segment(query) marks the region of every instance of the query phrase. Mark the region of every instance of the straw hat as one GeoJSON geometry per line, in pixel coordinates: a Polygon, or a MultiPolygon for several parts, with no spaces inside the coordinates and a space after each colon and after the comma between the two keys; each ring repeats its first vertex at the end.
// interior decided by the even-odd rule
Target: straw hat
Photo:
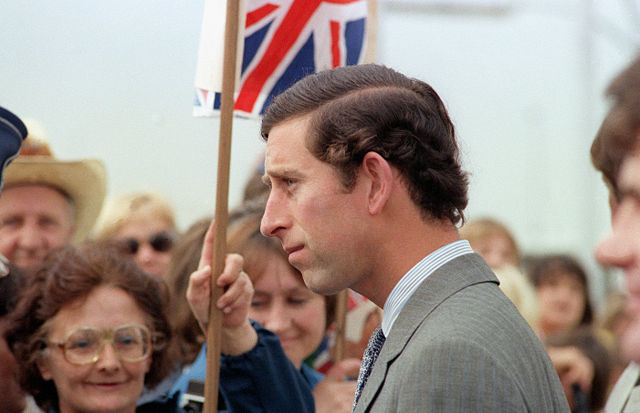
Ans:
{"type": "Polygon", "coordinates": [[[47,143],[34,137],[30,134],[22,145],[19,155],[5,170],[5,188],[26,185],[43,185],[52,187],[61,191],[69,196],[75,207],[75,220],[76,230],[72,238],[71,243],[77,243],[85,239],[90,232],[101,210],[106,194],[106,170],[104,165],[99,159],[86,159],[70,161],[63,161],[54,157],[47,143]]]}

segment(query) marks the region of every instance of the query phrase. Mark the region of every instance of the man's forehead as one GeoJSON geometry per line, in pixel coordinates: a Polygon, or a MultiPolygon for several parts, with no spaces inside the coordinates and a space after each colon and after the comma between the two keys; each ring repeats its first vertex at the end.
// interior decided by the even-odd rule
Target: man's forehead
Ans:
{"type": "Polygon", "coordinates": [[[265,154],[265,167],[267,175],[271,173],[270,170],[277,166],[283,166],[293,161],[300,160],[301,157],[312,156],[306,147],[305,142],[310,120],[310,115],[306,115],[284,121],[274,126],[269,133],[269,139],[267,140],[265,154]]]}
{"type": "Polygon", "coordinates": [[[34,215],[50,218],[69,215],[74,220],[75,208],[71,199],[58,189],[47,185],[35,184],[26,184],[24,185],[13,185],[3,189],[2,196],[0,196],[0,212],[14,216],[21,216],[34,215]],[[39,201],[34,203],[34,199],[39,201]]]}

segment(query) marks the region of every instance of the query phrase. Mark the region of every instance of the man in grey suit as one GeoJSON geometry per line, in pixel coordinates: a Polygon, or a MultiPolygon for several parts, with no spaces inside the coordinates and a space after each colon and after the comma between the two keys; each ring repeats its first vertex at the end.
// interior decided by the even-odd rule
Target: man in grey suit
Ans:
{"type": "Polygon", "coordinates": [[[277,97],[265,112],[261,134],[266,141],[265,182],[271,187],[261,228],[263,234],[280,238],[290,263],[301,271],[306,284],[317,293],[332,294],[350,287],[384,309],[381,332],[376,331],[364,355],[354,407],[355,412],[565,412],[569,410],[557,375],[541,343],[499,288],[496,277],[465,240],[460,240],[457,229],[467,203],[468,177],[461,167],[453,126],[442,101],[430,85],[379,65],[362,65],[335,69],[308,76],[277,97]]]}

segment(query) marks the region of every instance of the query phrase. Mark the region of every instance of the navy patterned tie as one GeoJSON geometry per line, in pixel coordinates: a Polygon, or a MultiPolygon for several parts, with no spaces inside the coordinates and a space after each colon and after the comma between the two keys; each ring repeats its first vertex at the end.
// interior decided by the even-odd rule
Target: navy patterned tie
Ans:
{"type": "Polygon", "coordinates": [[[385,337],[380,325],[374,331],[371,336],[366,349],[365,349],[359,373],[352,411],[354,411],[360,396],[361,392],[367,381],[373,366],[385,341],[385,337]]]}

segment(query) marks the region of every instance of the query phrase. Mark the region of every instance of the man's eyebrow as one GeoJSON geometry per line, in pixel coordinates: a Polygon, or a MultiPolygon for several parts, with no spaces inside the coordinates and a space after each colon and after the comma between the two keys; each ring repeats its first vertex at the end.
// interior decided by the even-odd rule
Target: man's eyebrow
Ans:
{"type": "Polygon", "coordinates": [[[264,184],[270,187],[271,185],[271,181],[268,175],[265,173],[266,174],[262,175],[261,180],[264,184]]]}
{"type": "Polygon", "coordinates": [[[284,177],[295,177],[300,176],[298,172],[292,169],[287,168],[285,169],[272,170],[267,173],[267,172],[263,175],[262,179],[268,186],[273,179],[281,179],[284,177]]]}

